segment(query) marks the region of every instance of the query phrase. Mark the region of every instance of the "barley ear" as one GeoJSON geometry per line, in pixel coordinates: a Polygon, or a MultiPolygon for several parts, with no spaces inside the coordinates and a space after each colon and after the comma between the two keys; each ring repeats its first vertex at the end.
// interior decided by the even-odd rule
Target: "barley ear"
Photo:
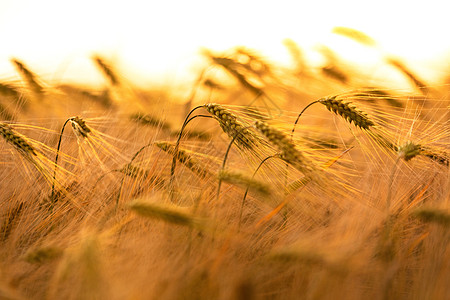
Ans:
{"type": "Polygon", "coordinates": [[[18,133],[14,130],[7,124],[0,122],[0,134],[5,140],[7,142],[14,146],[24,157],[29,158],[30,158],[37,155],[37,151],[29,142],[26,137],[18,133]]]}
{"type": "Polygon", "coordinates": [[[239,121],[237,116],[227,109],[222,106],[218,104],[213,103],[209,103],[204,106],[207,111],[218,121],[220,126],[225,133],[227,133],[230,138],[234,138],[236,135],[236,142],[238,146],[247,149],[252,149],[256,143],[256,139],[248,127],[247,127],[240,121],[239,121]]]}
{"type": "Polygon", "coordinates": [[[295,168],[306,175],[311,175],[314,173],[319,174],[319,168],[315,165],[313,161],[304,156],[295,146],[290,137],[289,137],[280,131],[270,126],[264,122],[258,121],[255,123],[255,127],[274,145],[280,150],[280,157],[285,161],[290,164],[295,168]]]}
{"type": "Polygon", "coordinates": [[[358,109],[354,104],[353,106],[350,102],[346,102],[341,99],[336,99],[336,95],[331,97],[323,98],[319,100],[319,104],[320,103],[326,106],[328,110],[333,112],[343,117],[347,121],[351,124],[353,122],[355,126],[368,130],[370,127],[376,125],[367,115],[367,114],[358,109]]]}
{"type": "Polygon", "coordinates": [[[36,78],[36,75],[27,68],[23,63],[16,59],[12,59],[11,61],[14,65],[24,80],[35,94],[38,96],[42,95],[44,89],[43,88],[38,82],[36,78]]]}

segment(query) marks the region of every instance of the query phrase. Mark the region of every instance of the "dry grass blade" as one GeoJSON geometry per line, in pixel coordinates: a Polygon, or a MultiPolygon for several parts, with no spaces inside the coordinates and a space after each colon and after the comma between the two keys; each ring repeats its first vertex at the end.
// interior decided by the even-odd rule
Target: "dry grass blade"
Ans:
{"type": "Polygon", "coordinates": [[[166,222],[189,227],[200,228],[204,225],[202,221],[198,218],[190,214],[180,210],[178,207],[172,206],[165,206],[153,204],[146,201],[140,200],[134,200],[129,204],[129,208],[138,214],[144,217],[161,220],[166,222]]]}

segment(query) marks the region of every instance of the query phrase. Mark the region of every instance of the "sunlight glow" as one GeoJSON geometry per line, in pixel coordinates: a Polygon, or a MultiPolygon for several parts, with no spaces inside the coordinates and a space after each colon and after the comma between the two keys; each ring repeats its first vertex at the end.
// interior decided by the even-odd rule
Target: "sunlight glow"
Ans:
{"type": "Polygon", "coordinates": [[[4,0],[0,3],[0,32],[3,42],[0,51],[0,78],[9,78],[15,73],[9,61],[12,56],[22,59],[35,71],[48,80],[73,80],[95,84],[100,80],[90,63],[90,56],[99,53],[117,63],[119,68],[129,79],[142,85],[155,80],[162,83],[170,83],[192,76],[192,71],[197,72],[196,64],[201,46],[221,52],[239,44],[257,50],[270,59],[283,64],[290,64],[289,55],[282,42],[287,38],[294,40],[300,47],[312,53],[319,44],[326,45],[344,58],[358,62],[376,63],[385,52],[412,61],[421,72],[432,66],[439,76],[448,70],[448,66],[438,64],[450,51],[450,42],[446,36],[449,26],[445,1],[379,1],[370,3],[363,1],[237,1],[137,1],[110,1],[4,0]],[[359,30],[374,38],[379,43],[379,50],[370,49],[341,36],[331,33],[334,26],[345,26],[359,30]]]}

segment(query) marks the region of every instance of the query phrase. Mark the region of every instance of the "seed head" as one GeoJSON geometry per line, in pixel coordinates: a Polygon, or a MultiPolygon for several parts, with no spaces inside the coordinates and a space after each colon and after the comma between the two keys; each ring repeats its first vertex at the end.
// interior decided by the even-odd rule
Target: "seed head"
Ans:
{"type": "Polygon", "coordinates": [[[231,112],[227,109],[218,104],[213,103],[209,103],[204,106],[207,111],[218,121],[223,131],[229,135],[229,137],[233,138],[237,135],[236,141],[238,145],[244,148],[252,149],[256,141],[255,137],[254,137],[250,131],[243,123],[238,120],[236,115],[231,112]]]}
{"type": "Polygon", "coordinates": [[[407,142],[399,148],[398,153],[399,157],[403,158],[405,161],[409,161],[410,160],[421,153],[421,146],[410,141],[407,142]]]}
{"type": "Polygon", "coordinates": [[[326,106],[328,110],[340,115],[346,120],[350,123],[354,122],[353,123],[361,128],[365,129],[369,129],[370,127],[375,125],[373,121],[368,118],[366,114],[358,109],[353,105],[351,105],[351,102],[345,102],[341,99],[336,99],[336,96],[320,99],[318,102],[326,106]]]}
{"type": "Polygon", "coordinates": [[[81,118],[77,116],[75,117],[70,119],[71,123],[71,124],[76,135],[80,137],[87,138],[89,132],[90,134],[91,130],[87,125],[86,125],[84,120],[81,118]]]}
{"type": "Polygon", "coordinates": [[[22,153],[25,154],[31,154],[35,156],[37,155],[35,148],[28,142],[26,138],[12,129],[9,125],[4,123],[0,123],[0,135],[8,142],[14,146],[22,153]]]}
{"type": "Polygon", "coordinates": [[[280,157],[287,162],[293,166],[297,169],[305,174],[310,174],[318,170],[314,163],[304,156],[295,146],[289,137],[280,131],[270,126],[266,123],[261,121],[257,121],[255,125],[258,130],[273,144],[281,151],[280,157]]]}

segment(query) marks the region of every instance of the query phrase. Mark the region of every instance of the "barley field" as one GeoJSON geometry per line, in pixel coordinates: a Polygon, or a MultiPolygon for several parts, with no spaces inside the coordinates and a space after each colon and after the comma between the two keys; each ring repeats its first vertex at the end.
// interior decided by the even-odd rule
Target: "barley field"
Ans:
{"type": "MultiPolygon", "coordinates": [[[[301,47],[291,40],[286,40],[285,45],[292,55],[292,66],[286,67],[273,63],[255,49],[237,47],[221,52],[203,49],[201,55],[205,66],[183,96],[167,87],[138,88],[105,57],[94,55],[91,62],[104,77],[104,85],[99,88],[44,81],[26,62],[26,57],[10,60],[21,77],[20,81],[0,80],[0,299],[450,299],[450,177],[449,168],[450,76],[431,84],[402,59],[386,56],[380,59],[381,70],[396,76],[397,81],[373,77],[371,71],[342,60],[329,47],[319,49],[325,63],[319,66],[310,64],[302,55],[301,47]]],[[[334,32],[368,47],[374,47],[375,41],[361,32],[340,26],[334,32]]]]}

